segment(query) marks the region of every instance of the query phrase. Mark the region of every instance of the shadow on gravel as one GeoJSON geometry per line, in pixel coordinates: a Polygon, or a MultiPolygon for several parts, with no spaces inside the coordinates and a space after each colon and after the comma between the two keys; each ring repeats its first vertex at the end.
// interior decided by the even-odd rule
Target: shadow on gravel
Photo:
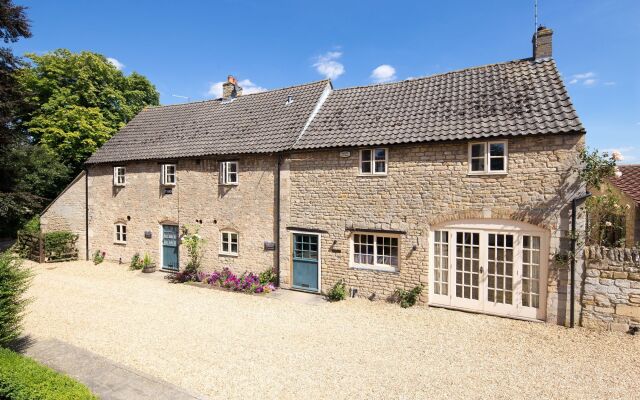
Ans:
{"type": "Polygon", "coordinates": [[[23,335],[8,346],[9,348],[10,349],[18,353],[22,353],[25,351],[35,343],[35,340],[29,335],[23,335]]]}

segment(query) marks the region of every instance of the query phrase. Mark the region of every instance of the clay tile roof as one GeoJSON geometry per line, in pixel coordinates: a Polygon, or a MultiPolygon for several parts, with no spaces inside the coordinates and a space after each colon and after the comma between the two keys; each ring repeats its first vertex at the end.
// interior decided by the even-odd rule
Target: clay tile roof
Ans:
{"type": "Polygon", "coordinates": [[[89,158],[87,164],[152,159],[161,159],[223,154],[268,153],[281,151],[290,148],[298,137],[316,106],[321,95],[330,83],[327,79],[317,82],[259,93],[242,95],[230,102],[219,99],[199,102],[146,108],[133,119],[89,158]],[[293,101],[287,105],[288,96],[292,96],[293,101]]]}
{"type": "Polygon", "coordinates": [[[552,134],[585,131],[575,111],[553,59],[532,60],[526,59],[471,68],[423,78],[392,83],[334,90],[294,148],[301,149],[346,146],[374,145],[477,138],[512,135],[552,134]]]}
{"type": "Polygon", "coordinates": [[[640,163],[635,165],[620,165],[619,168],[623,175],[619,178],[614,178],[610,179],[613,185],[630,197],[638,204],[640,204],[640,163]]]}
{"type": "Polygon", "coordinates": [[[88,164],[150,159],[165,159],[211,155],[278,152],[287,150],[436,141],[517,135],[550,134],[584,132],[584,128],[577,116],[553,59],[532,60],[526,59],[471,68],[423,78],[392,83],[333,90],[309,125],[305,127],[330,83],[326,80],[298,86],[241,96],[230,102],[215,100],[176,105],[146,108],[89,158],[88,164]],[[293,96],[293,103],[286,105],[288,96],[293,96]]]}

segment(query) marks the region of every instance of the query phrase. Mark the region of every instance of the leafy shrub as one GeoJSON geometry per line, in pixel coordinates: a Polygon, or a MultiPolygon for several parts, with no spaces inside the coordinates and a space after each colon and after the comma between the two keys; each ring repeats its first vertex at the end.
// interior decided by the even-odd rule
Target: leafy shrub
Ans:
{"type": "Polygon", "coordinates": [[[143,267],[143,261],[139,253],[135,253],[131,259],[130,265],[130,269],[133,270],[141,270],[143,267]]]}
{"type": "Polygon", "coordinates": [[[276,285],[277,283],[277,279],[278,279],[274,269],[273,268],[269,268],[259,274],[259,279],[261,284],[264,285],[271,283],[271,284],[276,285]]]}
{"type": "Polygon", "coordinates": [[[196,281],[196,276],[197,275],[192,272],[186,270],[182,270],[175,273],[170,274],[165,277],[168,280],[172,283],[182,283],[196,281]]]}
{"type": "Polygon", "coordinates": [[[36,234],[40,232],[41,227],[40,226],[40,220],[39,216],[35,216],[25,223],[22,229],[22,231],[23,231],[36,234]]]}
{"type": "Polygon", "coordinates": [[[6,252],[0,254],[0,346],[6,346],[20,335],[21,329],[21,323],[23,312],[28,302],[24,295],[30,283],[31,274],[29,270],[22,268],[20,260],[6,252]]]}
{"type": "Polygon", "coordinates": [[[44,247],[47,260],[53,260],[68,259],[77,256],[76,243],[79,236],[69,231],[52,231],[44,234],[44,247]]]}
{"type": "Polygon", "coordinates": [[[327,298],[332,302],[344,300],[346,297],[346,286],[342,280],[339,280],[330,290],[327,294],[327,298]]]}
{"type": "Polygon", "coordinates": [[[69,243],[74,244],[77,239],[77,235],[69,231],[55,231],[44,234],[45,246],[47,250],[57,251],[61,251],[68,247],[69,243]]]}
{"type": "Polygon", "coordinates": [[[407,308],[413,306],[417,301],[420,295],[423,290],[423,285],[419,285],[408,291],[403,289],[396,289],[395,295],[402,308],[407,308]]]}
{"type": "Polygon", "coordinates": [[[153,262],[149,254],[147,253],[145,253],[141,263],[142,269],[150,267],[153,263],[153,262]]]}
{"type": "Polygon", "coordinates": [[[93,255],[93,262],[96,266],[97,265],[103,262],[106,255],[106,252],[101,252],[100,250],[96,250],[96,251],[93,255]]]}
{"type": "Polygon", "coordinates": [[[37,399],[52,400],[68,400],[97,399],[88,388],[71,378],[42,365],[31,359],[24,357],[9,350],[0,348],[0,399],[15,400],[37,399]]]}
{"type": "Polygon", "coordinates": [[[602,183],[608,178],[621,175],[619,168],[617,166],[617,162],[622,160],[622,155],[618,152],[615,151],[610,155],[606,152],[601,153],[597,150],[590,150],[586,148],[580,149],[579,158],[582,167],[579,173],[580,177],[586,183],[589,188],[594,188],[599,189],[602,183]]]}
{"type": "Polygon", "coordinates": [[[185,226],[182,228],[183,232],[181,243],[186,247],[189,260],[185,268],[185,269],[194,274],[200,270],[201,266],[201,262],[205,242],[198,233],[200,228],[197,226],[185,226]]]}

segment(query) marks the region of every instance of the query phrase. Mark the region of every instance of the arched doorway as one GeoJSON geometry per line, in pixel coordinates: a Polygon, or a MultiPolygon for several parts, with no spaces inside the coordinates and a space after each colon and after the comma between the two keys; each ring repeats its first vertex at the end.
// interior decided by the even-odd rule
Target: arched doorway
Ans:
{"type": "Polygon", "coordinates": [[[549,231],[527,223],[505,220],[462,220],[444,224],[433,228],[430,233],[429,304],[436,306],[440,306],[511,317],[544,320],[546,315],[546,296],[549,250],[549,231]]]}

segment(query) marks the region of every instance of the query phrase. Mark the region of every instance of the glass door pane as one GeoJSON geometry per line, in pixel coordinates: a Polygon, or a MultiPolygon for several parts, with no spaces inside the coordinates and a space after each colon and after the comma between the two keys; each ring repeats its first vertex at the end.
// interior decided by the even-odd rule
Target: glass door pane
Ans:
{"type": "Polygon", "coordinates": [[[479,300],[480,261],[480,234],[475,232],[456,232],[456,277],[455,296],[459,298],[475,300],[479,300]]]}
{"type": "Polygon", "coordinates": [[[537,308],[539,307],[540,285],[540,237],[536,236],[530,236],[523,236],[522,269],[522,306],[537,308]]]}
{"type": "Polygon", "coordinates": [[[514,236],[510,234],[506,234],[488,233],[488,249],[487,262],[488,266],[487,277],[487,301],[489,302],[513,305],[513,286],[514,264],[514,236]]]}
{"type": "Polygon", "coordinates": [[[434,231],[434,267],[433,271],[434,275],[433,280],[433,294],[448,296],[449,292],[449,255],[448,257],[449,249],[449,232],[445,231],[434,231]]]}

